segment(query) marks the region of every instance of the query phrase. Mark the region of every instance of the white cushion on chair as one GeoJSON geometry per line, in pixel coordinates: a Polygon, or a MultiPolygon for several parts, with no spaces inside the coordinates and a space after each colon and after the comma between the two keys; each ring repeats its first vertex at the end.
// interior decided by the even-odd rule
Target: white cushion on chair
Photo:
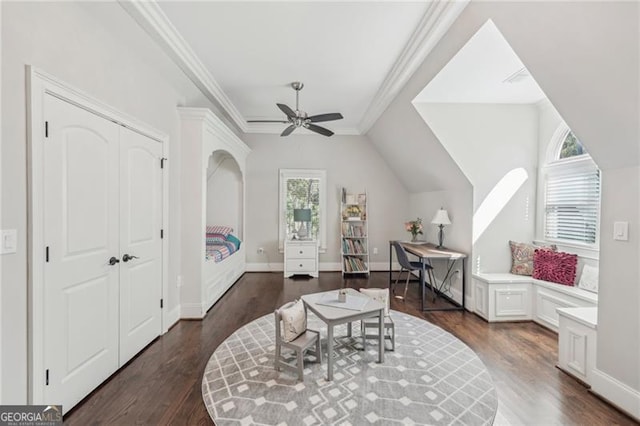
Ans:
{"type": "Polygon", "coordinates": [[[283,334],[282,339],[286,342],[291,342],[306,331],[307,325],[307,320],[303,302],[300,300],[285,308],[280,310],[280,315],[282,319],[283,327],[283,334]]]}
{"type": "Polygon", "coordinates": [[[372,288],[362,288],[358,290],[363,294],[371,298],[384,304],[385,308],[384,312],[385,316],[389,316],[390,306],[389,291],[388,289],[372,288]]]}

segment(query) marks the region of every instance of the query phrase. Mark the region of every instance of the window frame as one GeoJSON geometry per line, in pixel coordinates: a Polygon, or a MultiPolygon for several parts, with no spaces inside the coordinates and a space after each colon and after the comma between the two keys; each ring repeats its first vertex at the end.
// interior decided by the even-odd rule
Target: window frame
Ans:
{"type": "Polygon", "coordinates": [[[561,159],[559,159],[566,137],[572,131],[565,123],[561,123],[550,141],[545,164],[541,169],[542,181],[543,185],[542,192],[542,198],[543,202],[539,210],[542,218],[542,229],[541,242],[552,243],[564,249],[565,247],[571,249],[582,257],[599,259],[600,228],[602,193],[602,173],[596,164],[588,153],[561,159]],[[557,238],[547,238],[547,184],[549,176],[554,175],[572,173],[584,171],[587,172],[596,170],[600,172],[600,185],[598,197],[599,201],[596,216],[595,242],[591,243],[557,238]]]}
{"type": "Polygon", "coordinates": [[[280,252],[284,253],[284,244],[286,237],[286,201],[287,181],[290,179],[319,179],[319,226],[318,233],[319,253],[326,253],[327,237],[327,225],[326,209],[327,203],[326,186],[326,170],[320,169],[279,169],[279,216],[278,239],[278,247],[280,252]]]}

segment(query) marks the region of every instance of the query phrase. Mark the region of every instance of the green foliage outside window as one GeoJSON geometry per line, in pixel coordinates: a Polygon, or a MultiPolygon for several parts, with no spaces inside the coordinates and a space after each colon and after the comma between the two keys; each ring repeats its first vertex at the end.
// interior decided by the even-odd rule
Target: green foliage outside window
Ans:
{"type": "Polygon", "coordinates": [[[572,132],[569,132],[566,137],[562,145],[560,154],[558,159],[563,159],[572,157],[582,155],[587,153],[580,141],[578,140],[572,132]]]}
{"type": "Polygon", "coordinates": [[[296,233],[300,223],[294,222],[294,209],[309,208],[311,211],[311,222],[309,225],[309,233],[308,237],[314,239],[318,239],[319,229],[320,193],[319,188],[320,180],[311,178],[291,178],[287,180],[286,203],[286,223],[287,239],[296,233]]]}

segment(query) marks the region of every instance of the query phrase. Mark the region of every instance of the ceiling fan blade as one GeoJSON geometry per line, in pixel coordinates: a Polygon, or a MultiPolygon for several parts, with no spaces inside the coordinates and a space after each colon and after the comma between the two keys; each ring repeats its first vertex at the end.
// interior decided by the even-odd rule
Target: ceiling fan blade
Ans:
{"type": "Polygon", "coordinates": [[[335,133],[330,130],[313,124],[308,123],[304,125],[304,127],[312,131],[328,137],[333,135],[335,133]]]}
{"type": "Polygon", "coordinates": [[[293,125],[288,126],[281,134],[280,136],[287,136],[293,132],[295,130],[296,126],[292,124],[293,125]]]}
{"type": "Polygon", "coordinates": [[[277,103],[278,108],[288,116],[286,117],[292,118],[296,118],[296,114],[291,108],[284,104],[281,104],[277,103]]]}
{"type": "Polygon", "coordinates": [[[247,120],[247,123],[283,123],[285,124],[291,122],[287,120],[247,120]]]}
{"type": "Polygon", "coordinates": [[[320,114],[308,117],[309,122],[313,123],[314,122],[323,122],[336,120],[343,119],[343,117],[341,113],[328,113],[326,114],[320,114]]]}

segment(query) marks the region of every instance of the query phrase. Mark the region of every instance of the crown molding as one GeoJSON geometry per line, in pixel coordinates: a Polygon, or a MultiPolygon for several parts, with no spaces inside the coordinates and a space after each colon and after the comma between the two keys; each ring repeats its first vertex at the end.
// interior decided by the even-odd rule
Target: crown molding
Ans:
{"type": "Polygon", "coordinates": [[[409,41],[393,65],[377,92],[359,124],[359,134],[366,134],[386,109],[436,45],[468,4],[471,0],[446,0],[432,2],[425,13],[409,41]]]}
{"type": "MultiPolygon", "coordinates": [[[[267,123],[247,123],[242,115],[231,101],[212,75],[161,9],[156,0],[142,1],[119,0],[121,5],[159,44],[209,100],[218,105],[228,114],[238,128],[245,133],[280,133],[279,128],[267,123]]],[[[411,37],[382,83],[357,128],[336,129],[335,134],[342,135],[364,135],[382,114],[460,14],[471,0],[442,0],[431,3],[411,37]]]]}
{"type": "Polygon", "coordinates": [[[222,89],[213,76],[174,26],[155,0],[145,1],[137,1],[119,0],[121,5],[151,36],[185,73],[190,80],[198,87],[209,100],[218,105],[228,114],[238,128],[243,131],[247,132],[247,124],[243,117],[222,89]]]}

